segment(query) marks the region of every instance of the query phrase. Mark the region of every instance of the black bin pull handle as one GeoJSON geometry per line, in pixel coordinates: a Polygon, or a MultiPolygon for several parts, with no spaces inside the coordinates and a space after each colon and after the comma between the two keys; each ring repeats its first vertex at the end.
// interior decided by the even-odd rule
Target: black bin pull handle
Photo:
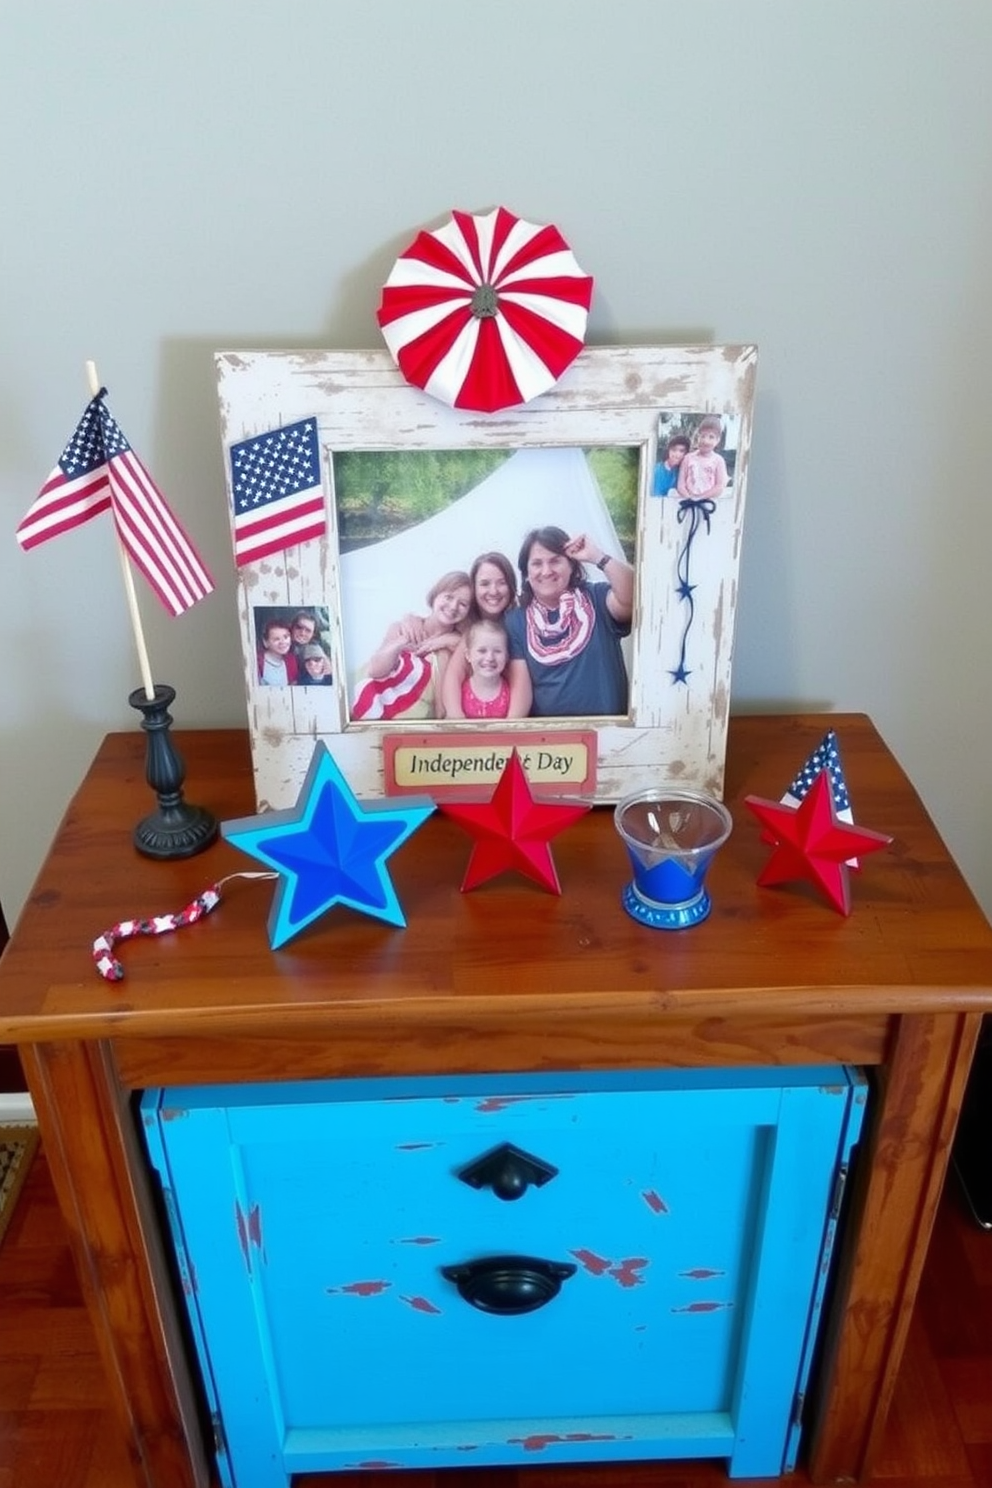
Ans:
{"type": "Polygon", "coordinates": [[[509,1143],[504,1143],[474,1160],[456,1173],[459,1180],[477,1189],[489,1187],[497,1198],[506,1201],[518,1200],[530,1185],[543,1186],[558,1174],[558,1169],[545,1161],[509,1143]]]}
{"type": "Polygon", "coordinates": [[[441,1268],[442,1277],[454,1283],[463,1299],[480,1311],[498,1315],[517,1315],[533,1311],[545,1305],[558,1295],[563,1281],[574,1275],[577,1269],[574,1264],[518,1255],[499,1255],[441,1268]]]}

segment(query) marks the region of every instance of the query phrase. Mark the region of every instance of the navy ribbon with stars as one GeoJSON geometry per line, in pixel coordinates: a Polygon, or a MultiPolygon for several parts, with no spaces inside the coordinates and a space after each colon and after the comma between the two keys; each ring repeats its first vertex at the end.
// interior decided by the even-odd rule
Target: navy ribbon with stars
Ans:
{"type": "Polygon", "coordinates": [[[677,560],[677,592],[680,599],[685,602],[688,608],[682,634],[678,666],[670,672],[674,683],[687,683],[690,672],[686,665],[687,644],[694,617],[694,586],[690,579],[690,570],[692,545],[703,522],[709,534],[711,518],[716,509],[716,502],[710,498],[696,499],[684,498],[679,501],[678,520],[680,524],[689,519],[689,527],[677,560]]]}

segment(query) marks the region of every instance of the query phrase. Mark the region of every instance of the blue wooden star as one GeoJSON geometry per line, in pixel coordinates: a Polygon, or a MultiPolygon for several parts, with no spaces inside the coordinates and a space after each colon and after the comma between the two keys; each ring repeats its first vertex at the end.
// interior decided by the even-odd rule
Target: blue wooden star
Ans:
{"type": "Polygon", "coordinates": [[[269,944],[275,950],[338,903],[401,927],[406,923],[386,867],[386,860],[434,811],[434,802],[422,797],[359,803],[323,742],[318,742],[295,807],[222,823],[221,834],[236,847],[276,870],[281,876],[268,921],[269,944]]]}

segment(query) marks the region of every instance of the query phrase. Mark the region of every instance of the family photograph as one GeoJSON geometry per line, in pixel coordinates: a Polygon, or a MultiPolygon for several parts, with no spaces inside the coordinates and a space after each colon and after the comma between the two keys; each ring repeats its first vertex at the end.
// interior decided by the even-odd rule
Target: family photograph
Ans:
{"type": "Polygon", "coordinates": [[[635,597],[638,451],[628,448],[587,450],[569,447],[335,456],[335,499],[338,513],[342,614],[350,719],[369,722],[625,716],[628,709],[629,679],[628,645],[635,597]]]}

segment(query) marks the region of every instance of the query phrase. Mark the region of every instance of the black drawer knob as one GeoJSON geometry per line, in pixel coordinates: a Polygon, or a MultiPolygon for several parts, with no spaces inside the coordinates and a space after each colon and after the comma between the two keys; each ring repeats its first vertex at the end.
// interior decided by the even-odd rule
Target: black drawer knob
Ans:
{"type": "Polygon", "coordinates": [[[505,1201],[519,1200],[529,1185],[541,1186],[557,1175],[559,1169],[507,1142],[471,1162],[456,1174],[460,1180],[477,1189],[490,1187],[495,1196],[505,1201]]]}
{"type": "Polygon", "coordinates": [[[504,1255],[484,1258],[472,1262],[441,1268],[442,1276],[455,1284],[461,1296],[475,1308],[491,1314],[514,1315],[529,1312],[544,1306],[558,1294],[563,1281],[574,1275],[576,1268],[574,1264],[516,1255],[504,1255]]]}

